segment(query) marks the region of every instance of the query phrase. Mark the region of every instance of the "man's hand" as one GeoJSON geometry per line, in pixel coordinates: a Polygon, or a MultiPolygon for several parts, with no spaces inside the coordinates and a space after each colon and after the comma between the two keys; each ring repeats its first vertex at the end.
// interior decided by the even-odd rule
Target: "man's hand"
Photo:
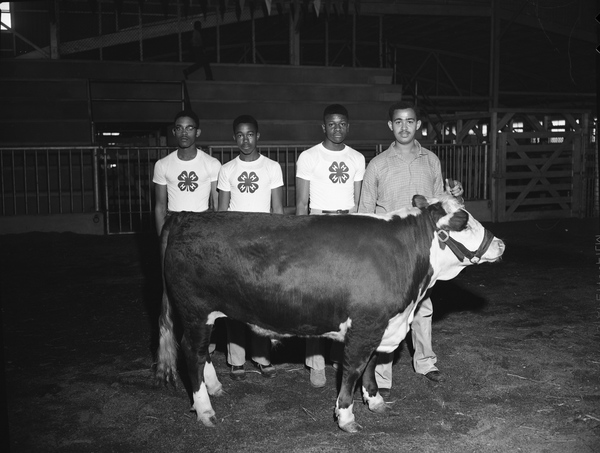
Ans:
{"type": "Polygon", "coordinates": [[[459,198],[464,192],[462,185],[460,181],[450,179],[446,179],[446,191],[461,201],[465,201],[461,199],[463,198],[459,198]]]}

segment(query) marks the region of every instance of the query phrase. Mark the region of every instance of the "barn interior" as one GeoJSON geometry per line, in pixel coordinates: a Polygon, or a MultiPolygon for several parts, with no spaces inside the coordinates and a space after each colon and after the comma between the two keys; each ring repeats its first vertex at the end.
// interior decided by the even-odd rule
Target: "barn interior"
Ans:
{"type": "Polygon", "coordinates": [[[260,119],[262,152],[279,161],[284,169],[287,208],[294,206],[294,164],[299,152],[321,139],[320,117],[324,107],[335,102],[347,106],[353,127],[347,143],[365,154],[367,160],[388,146],[392,138],[387,125],[387,109],[393,101],[409,100],[419,107],[423,123],[419,140],[442,158],[445,173],[463,181],[470,191],[465,198],[486,221],[508,221],[542,218],[598,216],[597,111],[596,3],[590,0],[567,2],[556,0],[434,0],[412,1],[345,0],[58,0],[2,2],[0,86],[4,108],[0,114],[0,150],[2,154],[2,214],[6,231],[22,228],[24,219],[38,229],[48,224],[48,217],[82,217],[87,232],[116,233],[141,231],[151,223],[152,206],[151,173],[153,162],[174,146],[170,126],[174,113],[189,105],[201,116],[201,146],[224,162],[235,155],[230,130],[232,119],[245,112],[260,119]],[[202,68],[185,79],[183,71],[193,63],[189,45],[195,21],[202,23],[204,42],[215,80],[206,82],[202,68]]]}

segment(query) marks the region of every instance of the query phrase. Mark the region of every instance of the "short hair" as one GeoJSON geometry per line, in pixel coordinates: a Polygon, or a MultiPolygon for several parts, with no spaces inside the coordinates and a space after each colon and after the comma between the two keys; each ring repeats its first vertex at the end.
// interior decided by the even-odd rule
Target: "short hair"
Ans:
{"type": "Polygon", "coordinates": [[[199,119],[196,113],[189,109],[185,109],[176,114],[173,122],[175,123],[179,118],[184,117],[188,117],[192,119],[195,123],[196,127],[199,127],[199,119]]]}
{"type": "Polygon", "coordinates": [[[389,107],[388,115],[390,121],[393,121],[393,116],[395,111],[397,110],[401,110],[412,109],[415,113],[416,119],[418,120],[420,115],[418,110],[416,106],[412,103],[407,101],[400,101],[393,104],[389,107]]]}
{"type": "Polygon", "coordinates": [[[257,133],[259,130],[259,128],[257,120],[252,116],[250,115],[239,115],[233,122],[233,132],[235,133],[238,126],[238,125],[243,124],[251,124],[255,126],[257,133]]]}
{"type": "Polygon", "coordinates": [[[342,115],[349,119],[349,115],[347,109],[343,106],[339,104],[331,104],[324,109],[323,115],[323,119],[324,121],[326,116],[333,115],[337,114],[342,115]]]}

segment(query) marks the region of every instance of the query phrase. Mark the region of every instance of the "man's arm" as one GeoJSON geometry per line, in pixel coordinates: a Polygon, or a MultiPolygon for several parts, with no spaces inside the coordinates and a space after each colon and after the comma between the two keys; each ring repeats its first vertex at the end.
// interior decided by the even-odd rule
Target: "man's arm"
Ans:
{"type": "Polygon", "coordinates": [[[364,178],[362,182],[362,187],[360,193],[360,200],[358,212],[365,213],[373,213],[375,212],[377,196],[377,186],[376,171],[371,162],[367,167],[364,178]]]}
{"type": "Polygon", "coordinates": [[[219,212],[228,210],[230,202],[231,193],[230,191],[226,191],[220,190],[218,196],[218,209],[217,209],[219,212]]]}
{"type": "Polygon", "coordinates": [[[155,184],[155,221],[157,233],[160,237],[167,213],[167,186],[165,185],[155,184]]]}
{"type": "Polygon", "coordinates": [[[310,188],[310,181],[300,178],[296,177],[296,215],[307,215],[308,213],[309,194],[310,188]]]}
{"type": "Polygon", "coordinates": [[[219,206],[219,197],[217,189],[217,180],[213,181],[211,181],[211,196],[209,202],[209,210],[211,207],[213,211],[217,211],[219,206]]]}
{"type": "Polygon", "coordinates": [[[362,185],[362,181],[355,181],[354,184],[354,205],[355,211],[352,212],[358,212],[359,203],[360,199],[362,185]]]}
{"type": "Polygon", "coordinates": [[[283,186],[281,186],[271,190],[271,198],[272,212],[278,214],[284,214],[283,207],[283,186]]]}

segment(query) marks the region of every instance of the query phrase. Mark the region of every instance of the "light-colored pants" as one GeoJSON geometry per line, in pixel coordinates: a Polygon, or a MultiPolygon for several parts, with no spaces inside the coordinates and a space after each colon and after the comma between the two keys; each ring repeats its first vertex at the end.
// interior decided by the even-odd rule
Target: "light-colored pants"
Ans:
{"type": "MultiPolygon", "coordinates": [[[[432,323],[433,307],[430,297],[422,301],[416,311],[411,326],[411,332],[414,350],[413,361],[414,371],[420,374],[424,374],[438,369],[435,365],[437,358],[432,348],[432,323]]],[[[379,388],[391,388],[392,384],[392,365],[394,352],[383,354],[379,352],[375,373],[377,384],[379,388]]]]}
{"type": "Polygon", "coordinates": [[[325,340],[321,338],[306,338],[306,355],[305,362],[306,366],[312,369],[319,370],[325,369],[325,361],[324,356],[325,344],[325,340]]]}
{"type": "MultiPolygon", "coordinates": [[[[246,360],[246,353],[245,349],[247,326],[245,323],[227,318],[226,320],[228,344],[227,345],[227,362],[232,366],[241,366],[245,364],[246,360]]],[[[264,366],[270,365],[270,338],[260,336],[250,331],[249,333],[251,342],[252,360],[264,366]]]]}
{"type": "MultiPolygon", "coordinates": [[[[306,352],[305,365],[311,369],[320,370],[325,369],[325,361],[324,356],[326,340],[322,338],[306,338],[306,352]]],[[[343,363],[344,344],[336,341],[332,341],[330,352],[330,358],[332,362],[339,363],[343,363]]]]}

